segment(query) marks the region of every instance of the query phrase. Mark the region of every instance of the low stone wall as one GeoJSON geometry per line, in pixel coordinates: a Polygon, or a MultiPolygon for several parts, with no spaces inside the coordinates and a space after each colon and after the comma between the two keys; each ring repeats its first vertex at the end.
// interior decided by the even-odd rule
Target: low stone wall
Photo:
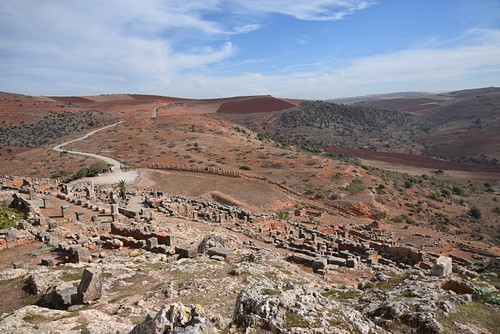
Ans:
{"type": "Polygon", "coordinates": [[[111,234],[119,235],[125,237],[131,237],[138,240],[146,240],[152,238],[152,237],[157,238],[159,244],[163,244],[167,246],[173,247],[175,241],[174,237],[160,232],[159,233],[153,232],[144,231],[139,228],[134,228],[125,226],[121,226],[112,222],[111,227],[111,234]]]}
{"type": "Polygon", "coordinates": [[[224,176],[235,177],[240,177],[240,172],[233,170],[226,170],[221,168],[208,166],[191,165],[177,164],[169,164],[151,163],[146,166],[151,169],[159,169],[170,170],[185,171],[206,173],[211,174],[224,176]]]}

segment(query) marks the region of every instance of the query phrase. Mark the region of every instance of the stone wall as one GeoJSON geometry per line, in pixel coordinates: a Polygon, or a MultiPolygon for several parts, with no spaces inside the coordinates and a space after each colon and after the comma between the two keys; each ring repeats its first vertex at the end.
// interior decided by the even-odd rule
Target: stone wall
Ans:
{"type": "Polygon", "coordinates": [[[139,240],[147,240],[153,237],[157,239],[159,244],[163,244],[167,246],[174,247],[174,237],[166,234],[167,233],[160,232],[146,231],[138,227],[137,228],[119,225],[112,222],[111,227],[111,234],[119,235],[125,237],[130,237],[139,240]]]}
{"type": "Polygon", "coordinates": [[[178,164],[150,163],[152,164],[147,164],[147,168],[154,169],[174,170],[181,171],[197,172],[204,173],[233,177],[240,177],[240,172],[233,170],[228,170],[216,167],[209,166],[191,165],[178,164]]]}

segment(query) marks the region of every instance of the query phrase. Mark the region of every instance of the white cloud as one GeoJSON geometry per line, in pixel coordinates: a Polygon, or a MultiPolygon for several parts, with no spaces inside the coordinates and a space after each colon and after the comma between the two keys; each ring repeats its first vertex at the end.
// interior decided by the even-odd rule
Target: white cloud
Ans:
{"type": "Polygon", "coordinates": [[[332,21],[339,20],[357,11],[368,8],[374,1],[356,0],[312,0],[306,1],[274,0],[236,0],[237,5],[252,11],[264,13],[277,13],[291,16],[301,20],[328,21],[332,21]]]}
{"type": "Polygon", "coordinates": [[[347,96],[412,90],[423,91],[438,91],[490,86],[500,86],[500,31],[488,30],[470,31],[467,35],[476,35],[476,44],[469,40],[463,45],[449,46],[445,48],[430,48],[412,49],[391,53],[359,58],[344,66],[327,71],[323,65],[319,64],[313,69],[306,71],[290,71],[284,74],[248,73],[240,75],[219,77],[214,75],[210,76],[188,76],[179,78],[179,89],[188,89],[190,82],[205,89],[198,91],[198,97],[204,97],[261,94],[272,94],[276,96],[297,98],[324,99],[347,96]]]}
{"type": "MultiPolygon", "coordinates": [[[[315,59],[306,64],[296,63],[280,68],[282,72],[249,71],[241,74],[239,68],[264,67],[261,59],[238,59],[238,64],[232,61],[239,48],[228,40],[236,35],[250,33],[262,27],[261,14],[279,13],[303,20],[337,20],[371,5],[372,1],[344,0],[313,0],[305,1],[277,0],[193,0],[189,1],[167,0],[98,0],[76,1],[1,0],[0,5],[0,90],[42,95],[93,94],[121,92],[139,92],[192,97],[209,97],[254,94],[273,94],[279,96],[315,98],[329,98],[349,95],[407,90],[440,90],[479,86],[500,85],[500,30],[473,30],[448,41],[434,40],[430,43],[405,50],[355,59],[346,64],[343,59],[315,59]],[[228,11],[234,24],[216,19],[223,10],[228,11]]],[[[308,42],[308,35],[301,35],[297,42],[308,42]]]]}

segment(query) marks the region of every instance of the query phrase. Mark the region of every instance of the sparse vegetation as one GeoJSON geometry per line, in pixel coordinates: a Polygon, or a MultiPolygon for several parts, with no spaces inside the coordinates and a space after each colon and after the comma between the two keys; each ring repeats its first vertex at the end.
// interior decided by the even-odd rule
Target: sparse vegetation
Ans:
{"type": "Polygon", "coordinates": [[[17,228],[18,224],[21,219],[21,214],[15,210],[4,206],[0,206],[0,229],[17,228]]]}
{"type": "Polygon", "coordinates": [[[347,185],[345,190],[352,194],[356,194],[361,192],[366,189],[366,185],[364,184],[362,180],[358,179],[354,179],[347,185]]]}

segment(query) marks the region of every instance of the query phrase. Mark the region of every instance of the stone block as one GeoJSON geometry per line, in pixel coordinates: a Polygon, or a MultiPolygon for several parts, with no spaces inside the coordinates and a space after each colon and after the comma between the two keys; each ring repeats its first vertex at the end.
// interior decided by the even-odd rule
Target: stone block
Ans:
{"type": "Polygon", "coordinates": [[[328,264],[341,266],[345,266],[346,264],[346,259],[338,257],[330,256],[328,257],[327,258],[328,264]]]}
{"type": "Polygon", "coordinates": [[[73,263],[86,263],[91,261],[91,255],[89,251],[85,248],[81,246],[74,246],[70,247],[69,261],[73,263]]]}
{"type": "Polygon", "coordinates": [[[358,262],[356,258],[348,258],[346,261],[346,266],[350,268],[357,268],[358,264],[358,262]]]}
{"type": "Polygon", "coordinates": [[[211,257],[215,255],[218,256],[225,258],[226,258],[233,254],[233,250],[225,248],[217,247],[211,247],[213,248],[209,248],[207,251],[208,256],[211,257]]]}
{"type": "Polygon", "coordinates": [[[431,271],[431,275],[440,277],[444,277],[449,276],[452,272],[452,260],[450,257],[444,256],[439,256],[432,268],[431,271]]]}
{"type": "Polygon", "coordinates": [[[152,238],[147,239],[146,244],[146,249],[151,250],[156,247],[158,246],[158,238],[154,237],[150,237],[152,238]]]}
{"type": "Polygon", "coordinates": [[[327,272],[326,271],[328,267],[328,262],[326,258],[315,258],[312,264],[313,271],[317,273],[320,270],[327,272]]]}
{"type": "Polygon", "coordinates": [[[77,288],[77,293],[78,301],[84,304],[87,304],[100,298],[102,294],[102,282],[100,278],[100,272],[95,269],[91,268],[84,270],[81,280],[77,288]]]}
{"type": "Polygon", "coordinates": [[[65,310],[75,303],[77,290],[71,283],[64,283],[59,286],[51,286],[39,301],[39,305],[47,307],[52,309],[56,309],[65,310]]]}
{"type": "Polygon", "coordinates": [[[176,246],[175,249],[176,254],[179,254],[179,258],[192,258],[196,257],[198,253],[197,251],[197,247],[193,245],[184,245],[180,246],[176,246]]]}

